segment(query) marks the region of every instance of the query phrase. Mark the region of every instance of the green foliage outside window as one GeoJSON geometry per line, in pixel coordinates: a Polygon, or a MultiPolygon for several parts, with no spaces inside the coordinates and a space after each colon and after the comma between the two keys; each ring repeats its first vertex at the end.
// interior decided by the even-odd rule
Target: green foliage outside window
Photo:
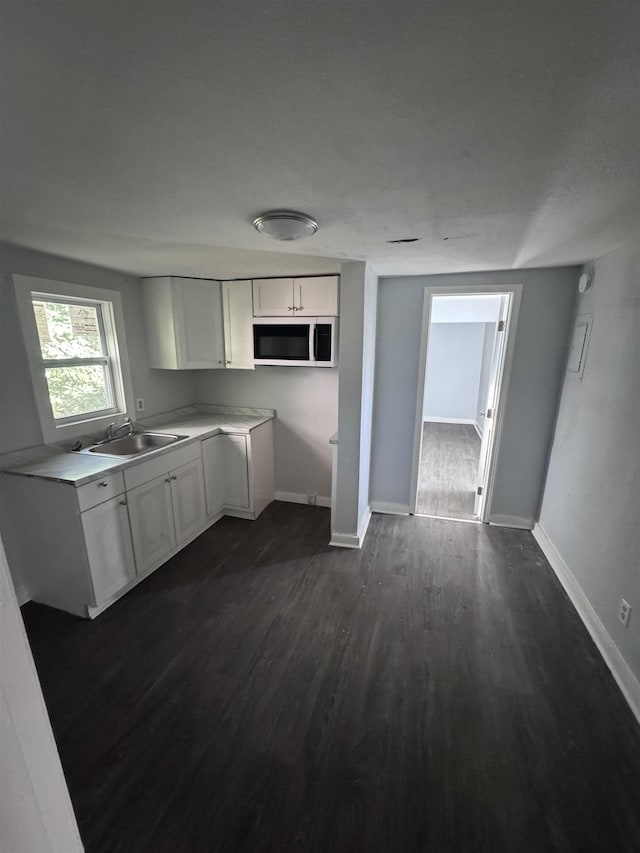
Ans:
{"type": "Polygon", "coordinates": [[[55,361],[62,359],[90,359],[101,358],[107,354],[98,313],[100,307],[96,305],[77,305],[36,299],[33,303],[52,409],[55,419],[65,418],[106,409],[113,405],[110,383],[110,368],[102,363],[55,366],[55,361]]]}

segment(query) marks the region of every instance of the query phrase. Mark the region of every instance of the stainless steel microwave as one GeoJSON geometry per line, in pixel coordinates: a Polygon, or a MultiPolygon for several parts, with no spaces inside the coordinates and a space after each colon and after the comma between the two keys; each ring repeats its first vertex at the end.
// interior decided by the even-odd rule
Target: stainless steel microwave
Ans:
{"type": "Polygon", "coordinates": [[[307,318],[258,318],[253,320],[253,336],[254,362],[256,366],[267,365],[321,367],[335,367],[337,363],[337,317],[309,317],[307,318]]]}

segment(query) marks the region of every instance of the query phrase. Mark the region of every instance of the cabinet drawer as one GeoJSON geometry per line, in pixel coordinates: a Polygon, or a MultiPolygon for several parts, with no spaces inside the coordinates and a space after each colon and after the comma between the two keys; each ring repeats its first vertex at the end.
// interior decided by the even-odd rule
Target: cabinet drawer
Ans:
{"type": "Polygon", "coordinates": [[[200,441],[194,441],[188,445],[137,464],[124,471],[124,480],[127,491],[185,464],[201,457],[200,441]]]}
{"type": "Polygon", "coordinates": [[[122,472],[118,472],[106,475],[97,480],[91,482],[77,488],[77,497],[80,510],[82,512],[110,499],[120,494],[125,490],[124,481],[122,472]]]}

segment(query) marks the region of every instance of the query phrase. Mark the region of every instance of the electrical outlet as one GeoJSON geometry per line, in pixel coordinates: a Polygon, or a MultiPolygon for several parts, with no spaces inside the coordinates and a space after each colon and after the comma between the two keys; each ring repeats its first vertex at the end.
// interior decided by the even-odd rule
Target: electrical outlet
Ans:
{"type": "Polygon", "coordinates": [[[308,504],[311,505],[316,505],[316,500],[317,496],[316,493],[309,493],[307,494],[308,504]]]}
{"type": "Polygon", "coordinates": [[[631,606],[625,599],[621,599],[618,614],[619,621],[621,622],[624,627],[627,627],[629,623],[631,612],[631,606]]]}
{"type": "Polygon", "coordinates": [[[144,399],[142,398],[136,398],[135,404],[137,413],[138,412],[143,412],[144,410],[144,399]]]}

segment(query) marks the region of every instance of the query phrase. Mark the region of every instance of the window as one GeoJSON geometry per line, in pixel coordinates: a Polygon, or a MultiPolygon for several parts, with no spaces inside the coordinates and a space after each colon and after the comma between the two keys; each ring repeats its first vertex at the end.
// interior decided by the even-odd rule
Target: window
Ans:
{"type": "Polygon", "coordinates": [[[131,408],[126,401],[131,399],[124,343],[124,329],[119,292],[48,281],[15,275],[14,279],[19,311],[30,362],[35,394],[45,442],[54,441],[94,432],[131,408]]]}
{"type": "Polygon", "coordinates": [[[32,294],[32,301],[53,416],[57,423],[83,415],[102,413],[112,413],[117,410],[114,396],[112,367],[105,334],[102,304],[64,301],[58,297],[42,294],[32,294]]]}

